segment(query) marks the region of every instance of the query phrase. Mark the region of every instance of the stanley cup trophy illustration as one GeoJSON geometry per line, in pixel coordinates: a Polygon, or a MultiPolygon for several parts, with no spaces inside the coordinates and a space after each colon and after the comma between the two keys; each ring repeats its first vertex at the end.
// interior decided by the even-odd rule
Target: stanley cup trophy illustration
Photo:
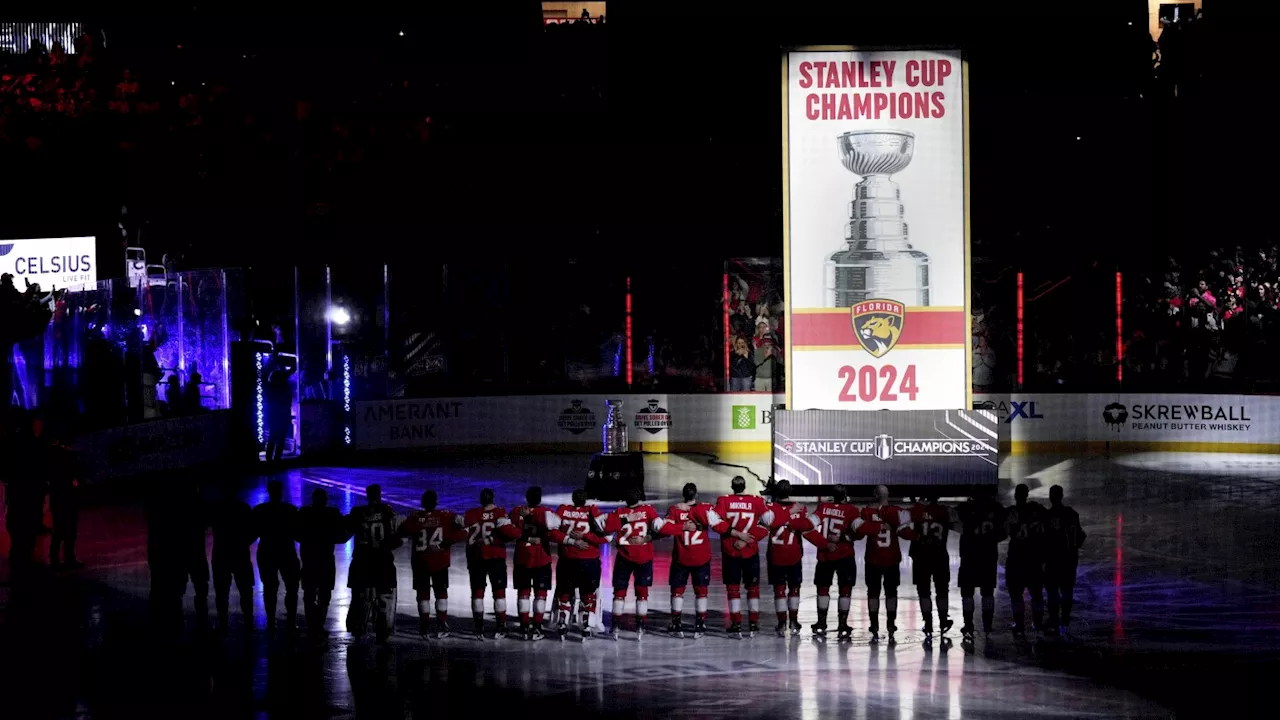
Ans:
{"type": "Polygon", "coordinates": [[[907,224],[899,187],[889,176],[904,170],[914,157],[915,135],[903,130],[882,129],[851,131],[837,137],[842,166],[862,179],[854,185],[853,199],[848,206],[848,223],[843,234],[847,245],[828,256],[825,268],[825,303],[828,308],[850,307],[867,299],[890,299],[908,306],[929,306],[929,257],[909,244],[907,224]]]}
{"type": "Polygon", "coordinates": [[[618,455],[628,453],[630,448],[628,434],[628,427],[623,418],[622,410],[624,403],[620,400],[606,400],[607,410],[607,416],[602,428],[603,440],[603,455],[618,455]]]}

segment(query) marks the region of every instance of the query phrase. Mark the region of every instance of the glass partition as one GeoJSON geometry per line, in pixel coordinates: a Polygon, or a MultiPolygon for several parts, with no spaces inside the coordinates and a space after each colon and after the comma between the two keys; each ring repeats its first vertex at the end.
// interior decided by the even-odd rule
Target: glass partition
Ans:
{"type": "Polygon", "coordinates": [[[47,424],[78,433],[161,417],[206,412],[230,407],[228,305],[242,305],[243,277],[239,270],[211,269],[130,279],[122,277],[68,291],[52,301],[53,316],[44,332],[15,343],[7,359],[11,405],[39,411],[47,424]]]}

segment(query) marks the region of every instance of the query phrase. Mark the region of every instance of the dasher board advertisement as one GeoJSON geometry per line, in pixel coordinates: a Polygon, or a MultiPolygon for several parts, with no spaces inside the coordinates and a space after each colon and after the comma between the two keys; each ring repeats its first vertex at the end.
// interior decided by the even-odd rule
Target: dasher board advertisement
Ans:
{"type": "Polygon", "coordinates": [[[864,51],[813,49],[784,54],[784,271],[787,309],[788,407],[794,409],[891,410],[932,410],[970,407],[969,281],[965,65],[958,50],[864,51]]]}
{"type": "Polygon", "coordinates": [[[774,416],[774,478],[789,480],[793,485],[910,486],[994,485],[998,483],[998,417],[992,411],[934,410],[892,412],[813,410],[801,411],[777,410],[774,416]]]}

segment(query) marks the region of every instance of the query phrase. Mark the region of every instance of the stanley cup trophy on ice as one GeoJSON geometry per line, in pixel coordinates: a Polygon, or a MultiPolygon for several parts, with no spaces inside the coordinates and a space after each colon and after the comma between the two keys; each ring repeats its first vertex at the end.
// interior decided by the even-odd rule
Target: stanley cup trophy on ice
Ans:
{"type": "Polygon", "coordinates": [[[623,400],[606,400],[607,410],[607,416],[602,429],[603,441],[603,455],[618,455],[628,453],[630,448],[627,425],[624,420],[622,412],[623,400]]]}
{"type": "Polygon", "coordinates": [[[829,308],[849,307],[868,299],[891,299],[907,306],[929,306],[929,256],[909,245],[904,208],[899,187],[889,177],[904,170],[911,162],[915,147],[915,134],[902,130],[882,129],[846,132],[837,138],[841,162],[845,168],[862,179],[854,185],[853,199],[848,205],[848,222],[843,233],[847,245],[828,256],[825,271],[825,303],[829,308]]]}
{"type": "Polygon", "coordinates": [[[644,494],[644,476],[643,455],[638,452],[631,452],[627,424],[622,413],[623,400],[606,400],[607,416],[602,428],[603,451],[593,455],[587,474],[586,489],[589,497],[599,500],[613,501],[626,499],[629,489],[637,489],[644,494]]]}

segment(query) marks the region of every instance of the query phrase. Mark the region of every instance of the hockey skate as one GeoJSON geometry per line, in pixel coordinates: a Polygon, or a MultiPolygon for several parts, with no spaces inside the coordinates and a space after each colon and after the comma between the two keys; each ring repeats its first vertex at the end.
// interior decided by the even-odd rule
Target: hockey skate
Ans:
{"type": "Polygon", "coordinates": [[[750,621],[749,626],[748,633],[750,637],[754,638],[760,631],[759,621],[750,621]]]}
{"type": "Polygon", "coordinates": [[[695,621],[694,636],[695,639],[700,639],[706,635],[707,628],[704,620],[699,619],[695,621]]]}
{"type": "Polygon", "coordinates": [[[852,634],[853,630],[851,626],[842,623],[837,630],[837,639],[841,642],[852,641],[852,634]]]}
{"type": "Polygon", "coordinates": [[[793,619],[790,623],[791,634],[794,638],[800,636],[802,629],[802,627],[798,619],[793,619]]]}
{"type": "Polygon", "coordinates": [[[741,640],[743,636],[743,631],[741,623],[734,622],[729,626],[726,632],[730,637],[734,637],[741,640]]]}
{"type": "Polygon", "coordinates": [[[815,639],[825,639],[827,632],[827,626],[825,622],[819,622],[811,625],[811,631],[815,639]]]}
{"type": "Polygon", "coordinates": [[[939,625],[939,633],[941,636],[945,636],[949,630],[953,628],[955,622],[948,618],[941,618],[939,625]]]}
{"type": "Polygon", "coordinates": [[[684,634],[682,622],[678,619],[673,619],[668,631],[669,635],[676,638],[684,638],[684,634]]]}

